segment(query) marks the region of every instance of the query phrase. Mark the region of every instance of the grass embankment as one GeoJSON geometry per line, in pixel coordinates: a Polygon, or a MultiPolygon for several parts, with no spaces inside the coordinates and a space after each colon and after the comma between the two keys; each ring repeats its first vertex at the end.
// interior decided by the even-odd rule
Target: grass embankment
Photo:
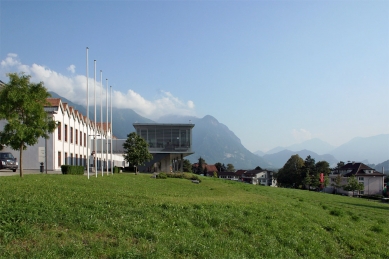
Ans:
{"type": "Polygon", "coordinates": [[[15,177],[0,177],[0,257],[5,258],[168,258],[375,258],[389,258],[389,205],[361,199],[297,190],[256,186],[203,177],[200,185],[184,179],[154,179],[147,175],[121,174],[88,179],[84,176],[58,175],[28,175],[23,178],[15,177]]]}

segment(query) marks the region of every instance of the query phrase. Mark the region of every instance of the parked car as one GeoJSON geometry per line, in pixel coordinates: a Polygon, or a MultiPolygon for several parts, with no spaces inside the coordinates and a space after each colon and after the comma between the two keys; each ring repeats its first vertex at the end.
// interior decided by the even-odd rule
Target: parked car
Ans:
{"type": "Polygon", "coordinates": [[[13,171],[15,173],[18,168],[18,164],[17,159],[11,154],[13,153],[7,152],[0,152],[0,162],[1,160],[0,166],[0,170],[3,169],[9,169],[13,171]]]}

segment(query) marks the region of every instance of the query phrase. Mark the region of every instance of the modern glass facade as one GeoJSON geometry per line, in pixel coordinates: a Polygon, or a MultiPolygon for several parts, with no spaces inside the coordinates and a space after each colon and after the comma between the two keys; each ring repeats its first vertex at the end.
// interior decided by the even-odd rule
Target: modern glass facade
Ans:
{"type": "Polygon", "coordinates": [[[133,125],[136,130],[137,134],[147,141],[149,145],[149,152],[156,152],[183,153],[192,152],[192,136],[191,131],[195,124],[162,124],[140,123],[134,123],[133,125]]]}

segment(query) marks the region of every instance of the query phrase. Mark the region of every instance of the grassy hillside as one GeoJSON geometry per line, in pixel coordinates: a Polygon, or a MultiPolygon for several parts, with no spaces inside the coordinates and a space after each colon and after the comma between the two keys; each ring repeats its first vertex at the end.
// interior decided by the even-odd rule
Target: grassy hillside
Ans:
{"type": "Polygon", "coordinates": [[[88,179],[83,176],[59,175],[28,175],[23,178],[15,177],[0,177],[0,258],[303,258],[389,258],[389,253],[389,205],[361,199],[297,190],[256,186],[204,177],[199,185],[183,179],[154,179],[147,175],[122,174],[88,179]]]}

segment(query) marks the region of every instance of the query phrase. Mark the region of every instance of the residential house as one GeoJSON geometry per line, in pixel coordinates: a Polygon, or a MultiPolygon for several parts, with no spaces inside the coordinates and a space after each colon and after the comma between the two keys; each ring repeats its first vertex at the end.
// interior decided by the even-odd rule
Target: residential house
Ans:
{"type": "Polygon", "coordinates": [[[339,193],[347,195],[353,195],[352,192],[346,191],[341,187],[336,189],[336,181],[339,176],[340,178],[340,185],[343,186],[347,185],[349,177],[354,176],[357,178],[358,182],[363,184],[364,189],[357,194],[362,195],[381,195],[384,187],[384,179],[385,175],[362,163],[358,162],[350,162],[338,169],[332,171],[329,176],[330,182],[330,186],[326,187],[325,191],[332,193],[339,193]]]}
{"type": "Polygon", "coordinates": [[[248,170],[243,173],[241,177],[243,182],[245,182],[256,185],[272,186],[276,186],[276,182],[274,178],[273,177],[273,172],[266,170],[248,170]]]}
{"type": "Polygon", "coordinates": [[[218,173],[218,178],[229,180],[239,181],[241,175],[237,174],[237,172],[218,172],[217,175],[218,173]]]}

